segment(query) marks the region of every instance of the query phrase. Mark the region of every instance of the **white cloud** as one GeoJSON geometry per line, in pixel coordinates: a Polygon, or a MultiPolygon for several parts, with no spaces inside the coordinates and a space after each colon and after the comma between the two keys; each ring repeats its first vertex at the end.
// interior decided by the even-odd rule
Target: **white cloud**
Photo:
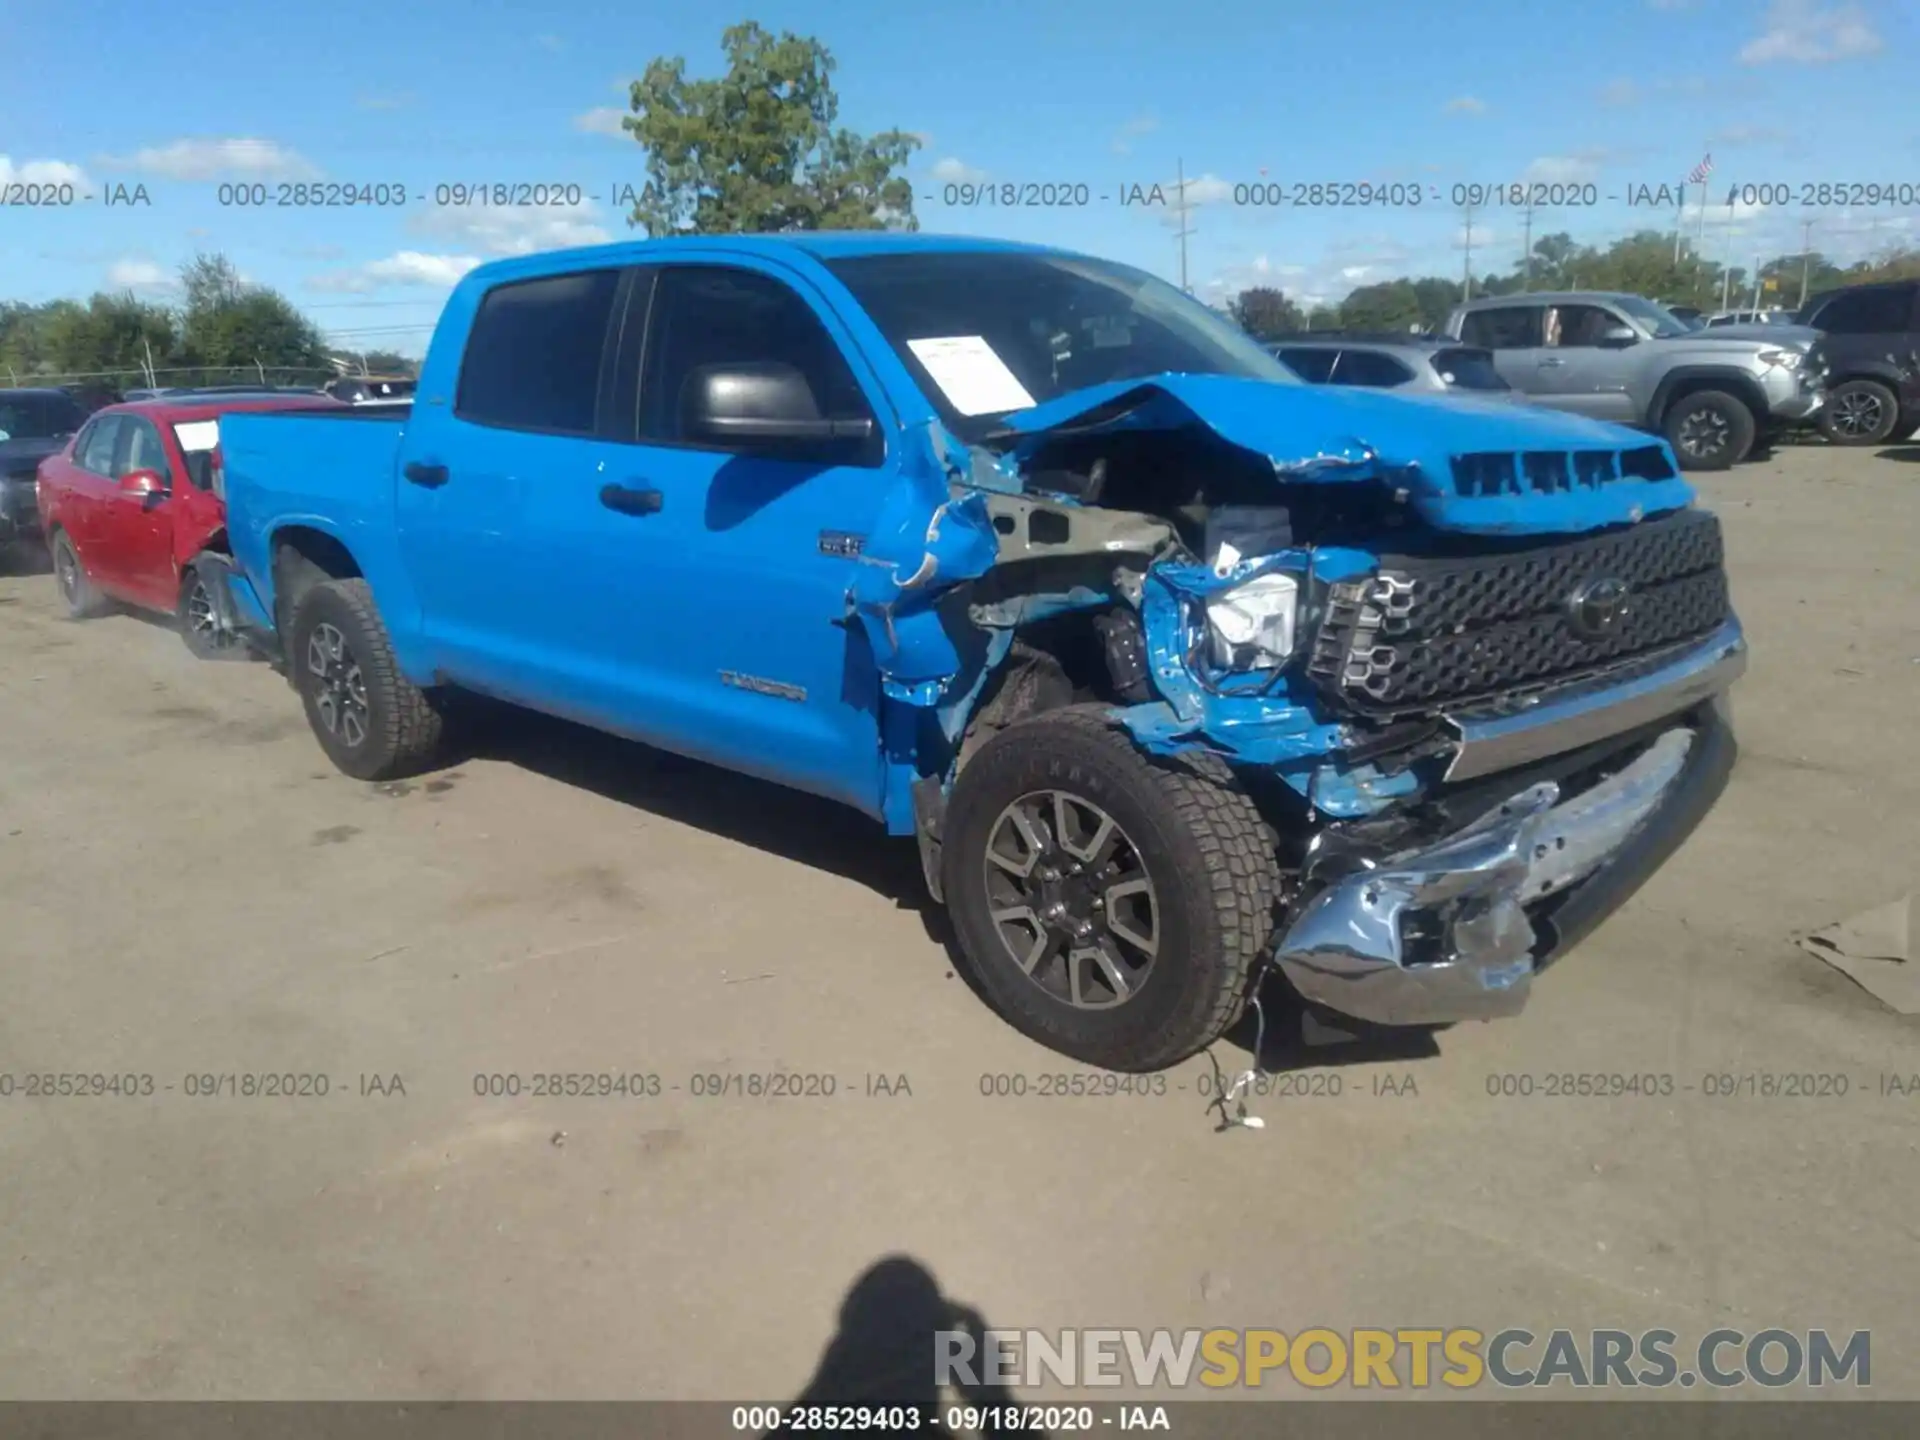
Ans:
{"type": "Polygon", "coordinates": [[[1116,134],[1111,147],[1114,153],[1123,155],[1131,152],[1133,139],[1159,129],[1159,119],[1151,114],[1144,114],[1130,119],[1122,125],[1116,134]]]}
{"type": "Polygon", "coordinates": [[[17,164],[8,155],[0,154],[0,185],[21,184],[47,186],[72,185],[77,194],[88,194],[91,189],[91,183],[81,167],[64,161],[42,159],[27,161],[17,164]]]}
{"type": "Polygon", "coordinates": [[[1357,283],[1364,279],[1372,271],[1373,267],[1368,265],[1354,265],[1342,268],[1339,273],[1342,279],[1352,282],[1357,283]]]}
{"type": "Polygon", "coordinates": [[[1469,94],[1448,100],[1443,108],[1448,113],[1479,114],[1484,113],[1488,108],[1487,103],[1469,94]]]}
{"type": "Polygon", "coordinates": [[[126,169],[182,181],[206,181],[229,177],[281,180],[312,179],[322,172],[300,155],[272,141],[255,138],[198,138],[178,140],[166,146],[147,148],[125,157],[102,157],[100,164],[109,168],[126,169]]]}
{"type": "Polygon", "coordinates": [[[387,287],[416,286],[448,288],[481,262],[478,256],[401,251],[389,257],[346,270],[327,272],[310,277],[306,286],[315,291],[338,293],[363,293],[387,287]]]}
{"type": "Polygon", "coordinates": [[[1738,57],[1743,64],[1754,65],[1778,62],[1797,63],[1824,63],[1878,53],[1883,43],[1862,5],[1852,2],[1823,7],[1817,0],[1772,0],[1763,32],[1740,49],[1738,57]]]}
{"type": "Polygon", "coordinates": [[[1591,182],[1597,175],[1601,152],[1589,151],[1572,155],[1539,157],[1530,163],[1522,173],[1522,180],[1531,183],[1564,184],[1591,182]]]}
{"type": "Polygon", "coordinates": [[[1451,241],[1454,249],[1464,249],[1470,244],[1473,249],[1479,250],[1491,246],[1497,238],[1497,232],[1489,227],[1474,224],[1457,228],[1451,241]]]}
{"type": "Polygon", "coordinates": [[[165,291],[175,289],[178,281],[174,275],[153,261],[143,258],[127,257],[115,261],[107,270],[106,285],[113,290],[165,291]]]}
{"type": "Polygon", "coordinates": [[[931,168],[931,178],[944,183],[964,184],[982,182],[988,178],[987,172],[973,167],[954,157],[947,157],[936,162],[931,168]]]}
{"type": "Polygon", "coordinates": [[[545,250],[606,243],[612,236],[597,222],[598,210],[591,202],[584,201],[576,206],[435,206],[415,214],[407,223],[411,231],[497,256],[521,255],[545,250]]]}
{"type": "Polygon", "coordinates": [[[572,124],[577,131],[624,139],[629,137],[623,122],[631,113],[629,109],[607,106],[594,108],[576,116],[572,124]]]}
{"type": "MultiPolygon", "coordinates": [[[[1231,182],[1209,172],[1200,176],[1186,179],[1184,183],[1186,209],[1221,203],[1230,199],[1234,188],[1231,182]]],[[[1166,222],[1177,225],[1180,218],[1182,189],[1180,180],[1173,179],[1161,182],[1160,189],[1165,198],[1166,222]]]]}

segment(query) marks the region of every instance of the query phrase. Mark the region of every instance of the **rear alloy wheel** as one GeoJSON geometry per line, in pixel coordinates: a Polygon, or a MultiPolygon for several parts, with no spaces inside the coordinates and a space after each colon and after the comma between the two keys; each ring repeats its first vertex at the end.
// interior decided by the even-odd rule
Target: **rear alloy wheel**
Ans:
{"type": "Polygon", "coordinates": [[[188,570],[178,611],[178,620],[182,636],[190,652],[200,659],[213,660],[244,658],[246,652],[243,641],[226,620],[211,581],[198,565],[188,570]]]}
{"type": "Polygon", "coordinates": [[[287,651],[290,672],[317,740],[339,770],[360,780],[385,781],[430,768],[440,749],[444,721],[429,696],[403,675],[364,578],[320,582],[307,591],[296,606],[287,651]]]}
{"type": "Polygon", "coordinates": [[[50,544],[50,554],[57,588],[70,618],[78,620],[96,617],[104,612],[108,605],[106,598],[91,582],[69,535],[63,529],[55,531],[50,544]]]}
{"type": "Polygon", "coordinates": [[[1834,444],[1852,446],[1881,444],[1890,438],[1899,422],[1898,400],[1893,391],[1877,381],[1857,379],[1844,382],[1830,391],[1821,413],[1820,425],[1827,438],[1834,444]]]}
{"type": "Polygon", "coordinates": [[[1753,414],[1738,397],[1724,392],[1705,390],[1684,395],[1670,405],[1663,428],[1683,470],[1714,471],[1725,470],[1746,457],[1753,447],[1757,428],[1753,414]]]}

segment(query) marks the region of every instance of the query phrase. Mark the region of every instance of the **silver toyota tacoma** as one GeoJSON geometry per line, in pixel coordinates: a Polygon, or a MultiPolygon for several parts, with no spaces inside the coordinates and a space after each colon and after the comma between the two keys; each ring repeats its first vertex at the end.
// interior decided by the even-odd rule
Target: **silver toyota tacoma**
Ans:
{"type": "Polygon", "coordinates": [[[1812,423],[1824,402],[1824,363],[1818,330],[1778,323],[1693,328],[1656,302],[1634,294],[1603,292],[1552,292],[1486,297],[1456,307],[1445,328],[1448,336],[1493,353],[1495,367],[1508,384],[1535,402],[1602,420],[1636,426],[1666,437],[1685,470],[1720,470],[1733,465],[1780,432],[1812,423]]]}

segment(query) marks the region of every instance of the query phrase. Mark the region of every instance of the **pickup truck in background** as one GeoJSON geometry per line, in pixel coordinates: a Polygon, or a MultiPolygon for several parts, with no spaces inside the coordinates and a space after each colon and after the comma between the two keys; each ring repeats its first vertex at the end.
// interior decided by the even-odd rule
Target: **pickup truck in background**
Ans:
{"type": "Polygon", "coordinates": [[[1722,695],[1746,664],[1714,517],[1699,510],[1667,444],[1632,430],[1544,408],[1304,385],[1239,330],[1175,288],[1128,267],[1055,250],[969,239],[864,233],[662,239],[501,260],[471,271],[449,298],[408,410],[229,416],[224,431],[231,550],[224,585],[234,622],[282,660],[322,748],[347,775],[380,780],[433,765],[453,696],[475,690],[853,806],[918,845],[931,895],[950,907],[959,949],[1002,1014],[1042,1044],[1113,1070],[1161,1069],[1213,1041],[1275,969],[1319,1016],[1429,1026],[1516,1012],[1535,977],[1632,893],[1690,833],[1722,790],[1735,755],[1722,695]]]}

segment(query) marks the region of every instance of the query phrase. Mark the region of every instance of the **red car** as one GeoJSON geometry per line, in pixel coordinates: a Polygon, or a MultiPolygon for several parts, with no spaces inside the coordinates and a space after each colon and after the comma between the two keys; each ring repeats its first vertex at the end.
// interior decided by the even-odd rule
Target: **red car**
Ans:
{"type": "Polygon", "coordinates": [[[101,613],[113,600],[177,616],[185,643],[197,656],[212,658],[237,652],[237,638],[221,617],[212,590],[194,562],[209,548],[224,550],[225,507],[220,479],[219,416],[237,411],[345,408],[337,399],[308,392],[249,394],[185,394],[109,406],[94,414],[63,449],[40,463],[37,479],[38,508],[62,598],[74,619],[101,613]]]}

